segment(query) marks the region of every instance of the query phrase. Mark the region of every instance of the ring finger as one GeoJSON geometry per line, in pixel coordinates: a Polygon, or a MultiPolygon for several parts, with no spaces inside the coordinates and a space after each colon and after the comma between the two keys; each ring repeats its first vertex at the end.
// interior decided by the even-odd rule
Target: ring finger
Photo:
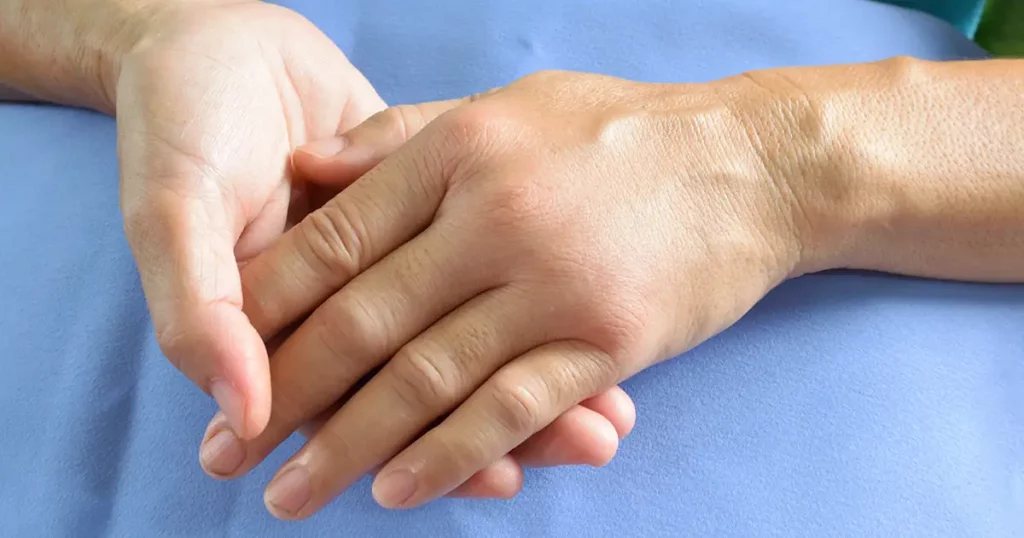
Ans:
{"type": "Polygon", "coordinates": [[[262,433],[251,440],[241,441],[225,425],[211,427],[201,450],[201,460],[206,471],[217,478],[235,476],[255,466],[292,433],[336,401],[366,374],[392,356],[400,347],[467,299],[486,289],[489,273],[479,259],[442,255],[451,234],[442,228],[434,226],[358,276],[318,308],[281,346],[270,360],[272,399],[270,420],[262,433]],[[454,275],[466,275],[460,278],[450,278],[454,275]],[[239,461],[239,450],[245,456],[239,461]]]}
{"type": "MultiPolygon", "coordinates": [[[[383,463],[410,443],[435,421],[451,411],[509,359],[551,338],[550,330],[555,328],[530,307],[536,303],[518,289],[502,287],[478,296],[441,320],[401,349],[390,362],[344,405],[341,409],[281,470],[268,487],[266,498],[269,509],[280,518],[303,518],[313,513],[371,469],[383,463]]],[[[504,454],[499,454],[488,463],[496,461],[504,454]]]]}
{"type": "Polygon", "coordinates": [[[438,426],[432,429],[394,458],[380,471],[373,485],[374,496],[384,507],[395,508],[414,507],[446,494],[477,472],[498,459],[549,424],[566,410],[588,396],[614,383],[620,375],[613,360],[606,354],[581,343],[563,341],[544,345],[527,353],[500,369],[462,405],[438,426]]]}

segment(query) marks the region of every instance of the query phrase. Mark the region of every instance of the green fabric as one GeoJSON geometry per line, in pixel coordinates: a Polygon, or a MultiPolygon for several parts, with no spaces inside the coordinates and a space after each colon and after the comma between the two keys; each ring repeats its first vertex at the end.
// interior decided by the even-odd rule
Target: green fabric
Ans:
{"type": "Polygon", "coordinates": [[[976,33],[976,41],[985,48],[996,56],[1017,57],[1024,57],[1024,0],[989,0],[976,33]]]}

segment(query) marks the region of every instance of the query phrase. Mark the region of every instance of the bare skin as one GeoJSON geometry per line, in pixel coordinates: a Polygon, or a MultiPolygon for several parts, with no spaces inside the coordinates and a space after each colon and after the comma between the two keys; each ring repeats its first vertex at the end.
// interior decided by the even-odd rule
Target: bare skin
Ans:
{"type": "Polygon", "coordinates": [[[653,85],[578,73],[540,73],[479,97],[389,109],[340,138],[314,142],[294,155],[296,167],[311,180],[353,183],[244,268],[245,312],[265,327],[282,327],[306,319],[273,356],[271,380],[288,405],[275,406],[263,435],[241,442],[247,457],[234,474],[246,472],[293,430],[374,368],[380,368],[281,469],[267,491],[268,508],[280,518],[307,518],[370,469],[380,469],[373,494],[384,507],[415,507],[443,495],[507,453],[577,403],[728,328],[779,282],[807,273],[836,268],[865,269],[925,277],[994,282],[1024,281],[1024,60],[936,63],[900,58],[872,64],[767,70],[701,85],[653,85]],[[387,422],[370,415],[373,409],[390,409],[387,422]]]}
{"type": "MultiPolygon", "coordinates": [[[[0,99],[46,101],[85,107],[117,115],[121,172],[121,203],[127,236],[136,259],[161,348],[178,369],[218,401],[234,437],[251,438],[262,432],[272,411],[268,356],[264,341],[278,331],[251,322],[243,313],[239,267],[279,238],[290,222],[310,212],[310,198],[328,198],[341,187],[327,182],[311,189],[297,189],[288,166],[291,152],[301,144],[349,130],[385,106],[372,87],[328,38],[299,14],[259,1],[198,0],[6,0],[0,4],[0,99]]],[[[522,465],[604,464],[614,455],[620,438],[629,432],[636,417],[631,399],[614,387],[566,413],[564,418],[526,445],[521,461],[510,456],[470,479],[456,495],[509,497],[521,486],[522,465]]],[[[215,476],[217,466],[240,455],[229,443],[211,443],[208,435],[200,460],[215,476]]]]}

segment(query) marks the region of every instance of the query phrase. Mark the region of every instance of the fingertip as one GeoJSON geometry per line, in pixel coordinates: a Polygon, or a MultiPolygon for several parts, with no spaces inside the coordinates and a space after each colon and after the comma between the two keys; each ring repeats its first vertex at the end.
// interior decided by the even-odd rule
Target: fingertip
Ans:
{"type": "Polygon", "coordinates": [[[604,417],[614,427],[619,440],[623,439],[630,434],[635,425],[637,417],[635,405],[630,396],[620,386],[615,386],[596,396],[581,403],[582,406],[592,410],[604,417]]]}
{"type": "Polygon", "coordinates": [[[506,455],[491,465],[479,471],[461,485],[445,496],[450,498],[505,499],[510,499],[514,497],[522,490],[524,479],[524,473],[522,467],[512,456],[506,455]]]}
{"type": "Polygon", "coordinates": [[[564,464],[575,465],[586,465],[594,467],[601,467],[608,464],[616,455],[619,444],[619,439],[616,428],[606,417],[594,411],[584,407],[576,407],[572,420],[571,427],[567,426],[560,442],[565,445],[564,451],[569,456],[564,464]]]}
{"type": "Polygon", "coordinates": [[[337,136],[329,138],[315,140],[297,148],[295,152],[296,156],[303,155],[307,158],[319,161],[327,160],[336,156],[346,149],[350,144],[349,139],[344,136],[337,136]]]}
{"type": "Polygon", "coordinates": [[[208,476],[220,480],[226,480],[234,477],[238,470],[243,464],[246,457],[246,450],[244,445],[234,433],[223,414],[218,412],[211,420],[200,444],[199,455],[200,466],[208,476]]]}
{"type": "Polygon", "coordinates": [[[616,454],[619,441],[616,430],[609,420],[597,412],[586,407],[576,406],[557,418],[551,425],[529,439],[513,452],[522,465],[534,467],[546,467],[568,465],[587,465],[597,467],[607,464],[616,454]]]}
{"type": "MultiPolygon", "coordinates": [[[[291,166],[297,178],[317,180],[329,175],[332,170],[332,164],[337,153],[324,152],[320,147],[331,143],[342,144],[341,139],[336,137],[328,139],[315,141],[295,149],[291,156],[291,166]]],[[[342,151],[339,146],[338,152],[342,151]]]]}
{"type": "Polygon", "coordinates": [[[306,151],[304,146],[294,150],[291,156],[291,167],[294,172],[296,177],[303,178],[315,177],[322,174],[317,174],[324,165],[322,157],[306,151]]]}
{"type": "Polygon", "coordinates": [[[380,162],[381,158],[376,148],[369,144],[355,144],[348,138],[343,136],[312,142],[296,149],[292,156],[292,168],[297,176],[320,186],[341,190],[350,185],[380,162]]]}
{"type": "Polygon", "coordinates": [[[585,452],[588,460],[583,463],[595,467],[602,467],[610,463],[616,454],[619,446],[619,437],[616,429],[610,421],[603,417],[595,418],[591,427],[594,442],[590,450],[585,452]]]}
{"type": "Polygon", "coordinates": [[[491,498],[504,499],[512,499],[521,492],[524,482],[524,472],[521,466],[511,456],[507,455],[498,460],[495,464],[484,470],[488,487],[492,493],[491,498]]]}

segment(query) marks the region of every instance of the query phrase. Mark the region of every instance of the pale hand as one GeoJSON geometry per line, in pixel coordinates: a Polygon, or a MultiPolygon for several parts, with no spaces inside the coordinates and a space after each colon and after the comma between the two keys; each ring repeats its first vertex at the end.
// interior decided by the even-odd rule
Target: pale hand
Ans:
{"type": "Polygon", "coordinates": [[[137,261],[161,349],[184,374],[214,396],[241,435],[253,436],[264,427],[270,412],[270,385],[265,348],[259,330],[243,315],[239,265],[274,242],[286,228],[289,212],[302,211],[291,202],[296,193],[289,175],[289,153],[304,142],[344,131],[385,106],[382,100],[336,46],[303,17],[289,10],[262,2],[166,2],[147,12],[145,25],[151,29],[122,59],[115,91],[121,173],[121,202],[127,236],[137,261]]]}

